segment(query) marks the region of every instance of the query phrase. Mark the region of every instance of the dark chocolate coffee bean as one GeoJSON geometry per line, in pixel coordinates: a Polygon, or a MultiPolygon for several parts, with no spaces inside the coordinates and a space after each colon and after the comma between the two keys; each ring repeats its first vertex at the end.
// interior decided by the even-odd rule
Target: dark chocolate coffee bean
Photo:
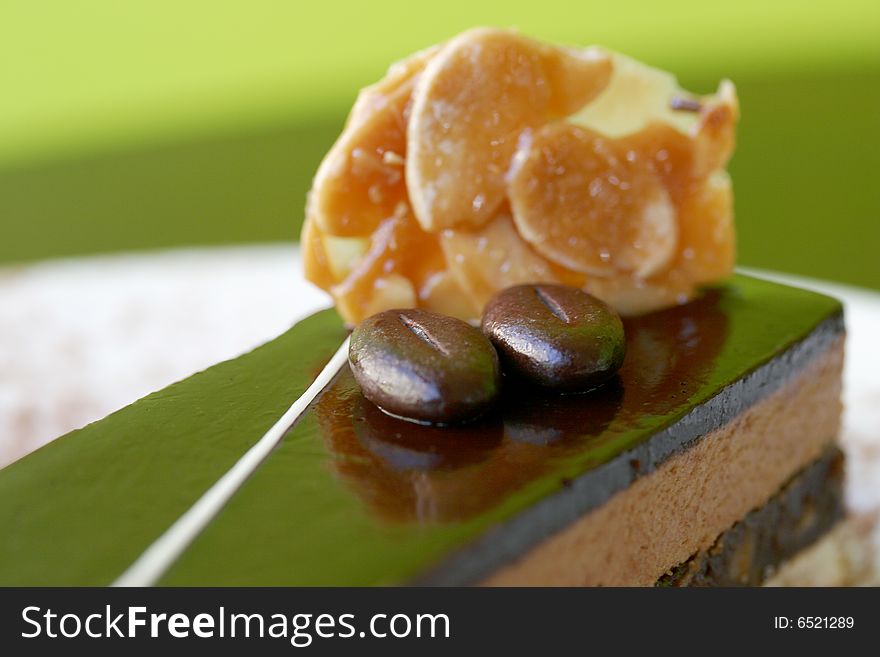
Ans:
{"type": "Polygon", "coordinates": [[[624,329],[620,318],[615,311],[602,301],[578,289],[560,285],[532,284],[508,288],[493,297],[484,310],[482,329],[498,350],[505,371],[545,387],[563,391],[584,391],[599,385],[611,377],[622,365],[625,353],[624,329]]]}
{"type": "Polygon", "coordinates": [[[481,414],[491,406],[499,394],[500,382],[498,356],[488,339],[477,328],[457,319],[418,309],[388,310],[368,318],[352,332],[349,356],[351,369],[365,397],[390,414],[423,422],[450,423],[465,421],[481,414]]]}

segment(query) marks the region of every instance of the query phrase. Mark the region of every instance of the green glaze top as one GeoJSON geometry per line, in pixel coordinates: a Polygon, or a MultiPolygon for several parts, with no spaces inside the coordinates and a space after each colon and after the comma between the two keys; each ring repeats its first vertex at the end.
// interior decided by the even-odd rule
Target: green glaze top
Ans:
{"type": "MultiPolygon", "coordinates": [[[[728,284],[687,305],[627,322],[627,356],[618,380],[587,396],[539,396],[509,385],[500,413],[462,429],[424,428],[385,416],[363,398],[346,368],[245,485],[160,582],[169,585],[358,585],[402,583],[419,577],[481,539],[489,529],[508,526],[576,480],[610,467],[615,458],[645,445],[649,439],[750,373],[810,335],[823,321],[840,314],[840,303],[828,297],[739,275],[728,284]]],[[[341,321],[332,310],[314,315],[256,351],[221,364],[145,398],[99,422],[72,433],[0,471],[0,585],[85,585],[110,583],[260,437],[306,387],[345,336],[341,321]]]]}

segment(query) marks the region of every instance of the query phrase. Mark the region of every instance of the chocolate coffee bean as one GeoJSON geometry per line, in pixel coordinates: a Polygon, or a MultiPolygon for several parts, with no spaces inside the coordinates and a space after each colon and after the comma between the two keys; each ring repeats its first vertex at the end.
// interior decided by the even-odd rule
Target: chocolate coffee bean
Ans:
{"type": "Polygon", "coordinates": [[[624,329],[620,318],[615,311],[602,301],[578,289],[560,285],[533,284],[511,287],[495,295],[486,306],[482,321],[482,330],[498,350],[505,371],[542,386],[559,391],[583,391],[595,387],[610,378],[622,365],[625,353],[624,329]]]}
{"type": "Polygon", "coordinates": [[[488,339],[476,328],[460,320],[423,310],[406,309],[386,311],[365,319],[352,333],[349,354],[350,367],[365,397],[389,414],[418,421],[443,424],[466,421],[483,413],[495,402],[500,390],[499,357],[488,339]]]}

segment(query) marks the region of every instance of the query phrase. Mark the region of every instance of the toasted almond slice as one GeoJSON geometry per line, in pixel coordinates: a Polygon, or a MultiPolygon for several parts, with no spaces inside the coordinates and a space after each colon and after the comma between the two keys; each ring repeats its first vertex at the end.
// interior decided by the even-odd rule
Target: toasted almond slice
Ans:
{"type": "Polygon", "coordinates": [[[415,76],[421,73],[427,63],[440,49],[442,45],[436,45],[417,52],[402,60],[393,63],[381,80],[361,90],[358,95],[346,121],[346,129],[352,129],[362,123],[378,111],[382,111],[388,105],[388,99],[396,96],[401,90],[409,86],[415,76]]]}
{"type": "Polygon", "coordinates": [[[463,290],[451,272],[444,270],[431,275],[424,283],[419,291],[419,306],[432,311],[466,320],[479,318],[480,313],[463,290]]]}
{"type": "Polygon", "coordinates": [[[334,275],[327,258],[320,230],[312,218],[307,217],[303,226],[300,241],[304,272],[305,278],[324,290],[328,290],[340,280],[334,275]]]}
{"type": "Polygon", "coordinates": [[[343,280],[352,270],[368,250],[370,243],[370,238],[350,237],[338,237],[325,234],[322,238],[324,249],[330,269],[337,281],[343,280]]]}
{"type": "Polygon", "coordinates": [[[610,138],[618,138],[634,135],[652,126],[663,126],[673,129],[691,140],[690,148],[694,150],[694,175],[705,176],[725,166],[733,152],[735,127],[739,117],[739,107],[735,86],[728,80],[722,81],[715,95],[697,96],[681,88],[673,74],[648,66],[618,53],[612,53],[614,71],[610,83],[596,98],[569,118],[570,122],[610,138]]]}
{"type": "Polygon", "coordinates": [[[683,199],[679,209],[679,225],[680,237],[679,254],[674,267],[698,285],[719,281],[731,275],[735,264],[735,234],[732,209],[733,205],[731,179],[725,171],[718,171],[700,185],[691,189],[689,194],[683,199]]]}
{"type": "Polygon", "coordinates": [[[328,153],[318,169],[309,198],[307,212],[313,216],[324,233],[340,236],[365,236],[374,231],[381,221],[391,216],[398,205],[406,200],[406,188],[401,160],[405,157],[406,147],[405,125],[403,114],[410,95],[412,85],[411,81],[401,86],[387,101],[386,105],[344,132],[328,153]]]}
{"type": "MultiPolygon", "coordinates": [[[[387,221],[372,234],[371,246],[367,253],[342,282],[330,289],[336,302],[337,310],[346,322],[353,325],[375,312],[373,309],[381,305],[385,296],[389,303],[402,296],[401,290],[405,288],[398,280],[396,285],[375,287],[375,283],[383,274],[384,266],[392,244],[396,227],[393,221],[387,221]]],[[[415,299],[415,291],[410,283],[413,299],[415,299]]]]}
{"type": "Polygon", "coordinates": [[[383,80],[362,90],[350,114],[345,130],[323,160],[315,177],[309,199],[307,212],[313,216],[324,233],[345,237],[369,235],[381,222],[393,214],[400,203],[406,201],[407,195],[404,174],[406,148],[405,115],[415,80],[440,47],[436,46],[420,52],[392,66],[383,80]]]}
{"type": "Polygon", "coordinates": [[[597,95],[609,81],[612,69],[610,57],[597,49],[578,51],[545,45],[508,30],[481,28],[463,33],[448,43],[429,61],[414,90],[411,115],[407,129],[408,152],[406,174],[410,199],[417,218],[425,230],[434,231],[458,225],[479,226],[495,216],[505,197],[505,178],[522,130],[571,113],[597,95]]]}
{"type": "Polygon", "coordinates": [[[703,101],[698,125],[693,129],[695,148],[695,174],[701,176],[706,176],[713,172],[724,168],[732,155],[735,144],[735,130],[739,115],[739,106],[734,84],[727,80],[723,80],[716,95],[703,101]]]}
{"type": "Polygon", "coordinates": [[[393,308],[411,308],[417,305],[416,291],[411,281],[400,274],[390,273],[378,276],[370,281],[371,285],[368,292],[359,296],[334,290],[337,302],[337,309],[342,317],[353,325],[374,314],[393,308]]]}
{"type": "Polygon", "coordinates": [[[637,132],[652,123],[661,123],[672,126],[684,134],[688,134],[699,121],[698,113],[673,110],[670,103],[674,97],[691,97],[689,93],[680,88],[674,75],[651,67],[618,53],[612,53],[614,72],[608,85],[594,100],[568,119],[574,123],[608,137],[620,137],[637,132]]]}
{"type": "Polygon", "coordinates": [[[723,171],[714,174],[701,184],[691,188],[679,206],[679,220],[680,242],[676,258],[670,267],[659,275],[646,281],[635,276],[617,275],[611,278],[591,278],[584,283],[584,289],[612,305],[622,314],[631,316],[650,312],[685,302],[694,297],[698,286],[723,280],[733,272],[735,257],[735,242],[732,212],[732,194],[729,176],[723,171]]]}
{"type": "Polygon", "coordinates": [[[650,277],[668,264],[674,255],[677,242],[677,221],[675,208],[660,178],[638,160],[630,161],[614,142],[573,124],[559,123],[540,129],[518,158],[511,178],[509,195],[515,223],[522,237],[547,258],[570,269],[595,276],[611,277],[620,272],[631,273],[641,278],[650,277]]]}
{"type": "Polygon", "coordinates": [[[303,227],[300,241],[305,275],[307,279],[326,290],[346,278],[367,251],[370,244],[370,238],[349,237],[338,237],[324,234],[312,218],[308,217],[303,227]]]}
{"type": "Polygon", "coordinates": [[[631,276],[619,275],[613,278],[596,278],[588,280],[584,285],[583,289],[606,302],[617,310],[621,315],[628,316],[640,315],[687,302],[695,293],[694,285],[678,276],[668,279],[664,277],[658,281],[647,281],[631,276]]]}
{"type": "Polygon", "coordinates": [[[559,278],[546,260],[534,252],[518,235],[509,214],[503,213],[491,222],[473,231],[445,230],[441,235],[441,242],[448,268],[476,308],[482,309],[486,303],[496,292],[513,285],[535,282],[559,282],[559,278]]]}
{"type": "Polygon", "coordinates": [[[413,217],[405,203],[399,207],[395,215],[382,223],[372,236],[369,248],[363,257],[356,262],[345,280],[331,289],[341,316],[350,324],[355,324],[371,314],[396,307],[415,307],[417,303],[416,291],[430,275],[443,268],[444,260],[437,236],[422,231],[413,217]]]}

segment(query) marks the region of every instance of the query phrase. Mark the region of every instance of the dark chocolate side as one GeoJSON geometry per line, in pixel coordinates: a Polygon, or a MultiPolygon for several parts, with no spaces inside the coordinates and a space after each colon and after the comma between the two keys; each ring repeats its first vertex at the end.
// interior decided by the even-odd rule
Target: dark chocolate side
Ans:
{"type": "Polygon", "coordinates": [[[631,485],[636,479],[653,471],[669,458],[686,450],[707,434],[721,427],[789,382],[809,363],[832,347],[845,331],[843,312],[838,312],[820,323],[804,338],[719,391],[711,398],[634,448],[569,482],[556,493],[549,495],[516,516],[485,533],[480,538],[450,555],[435,567],[412,581],[414,585],[468,585],[478,583],[494,571],[519,557],[544,540],[563,529],[586,513],[601,506],[615,494],[631,485]]]}
{"type": "Polygon", "coordinates": [[[712,547],[694,555],[658,580],[656,586],[671,587],[691,586],[696,587],[758,586],[774,573],[779,566],[816,541],[833,527],[844,515],[843,487],[844,455],[836,446],[830,446],[822,456],[795,476],[767,503],[751,512],[743,519],[721,534],[712,547]]]}

